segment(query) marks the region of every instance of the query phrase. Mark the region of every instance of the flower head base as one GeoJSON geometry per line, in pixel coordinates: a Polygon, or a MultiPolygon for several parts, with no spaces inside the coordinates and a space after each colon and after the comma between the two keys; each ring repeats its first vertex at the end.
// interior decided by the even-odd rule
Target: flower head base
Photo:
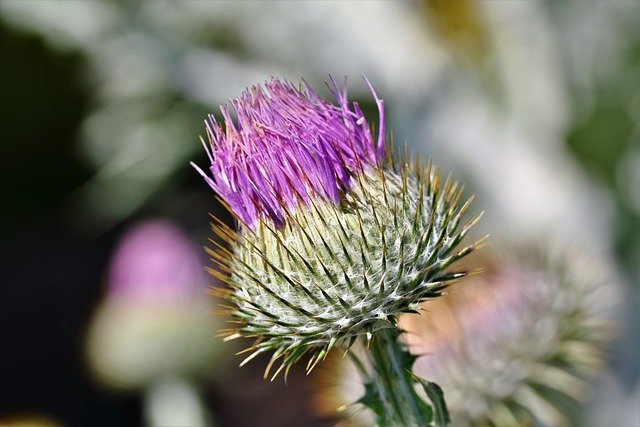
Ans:
{"type": "MultiPolygon", "coordinates": [[[[208,123],[214,179],[206,178],[245,225],[236,231],[218,221],[213,230],[229,242],[231,250],[221,246],[209,252],[220,268],[211,272],[227,282],[228,287],[217,291],[232,305],[229,309],[237,327],[226,331],[228,338],[253,337],[257,340],[247,351],[252,352],[243,363],[264,352],[274,350],[272,363],[281,358],[281,371],[310,352],[309,370],[335,346],[349,347],[361,335],[370,339],[377,329],[394,327],[398,315],[418,309],[420,301],[440,295],[447,285],[466,274],[449,270],[450,265],[473,250],[475,245],[456,249],[478,216],[463,225],[462,218],[470,202],[458,206],[463,190],[450,178],[443,183],[434,166],[409,165],[405,158],[396,164],[390,155],[383,161],[383,124],[376,144],[357,104],[348,110],[345,90],[333,87],[339,106],[327,105],[309,88],[304,92],[275,80],[266,84],[270,97],[257,87],[234,102],[241,126],[236,127],[226,113],[226,134],[215,124],[208,123]]],[[[383,120],[383,104],[373,92],[383,120]]]]}
{"type": "Polygon", "coordinates": [[[379,107],[381,122],[380,133],[376,142],[358,104],[349,105],[346,92],[333,81],[332,91],[338,102],[338,106],[327,103],[306,83],[304,90],[296,88],[293,84],[273,79],[263,87],[255,86],[231,103],[237,115],[237,126],[233,121],[227,107],[220,107],[226,127],[222,129],[212,114],[206,123],[211,150],[207,150],[211,163],[210,169],[213,179],[196,167],[211,187],[227,204],[243,223],[252,228],[260,217],[269,217],[278,228],[283,224],[286,210],[291,210],[301,202],[308,205],[313,197],[319,197],[338,202],[342,191],[349,187],[352,175],[379,161],[384,153],[383,101],[375,97],[379,107]]]}

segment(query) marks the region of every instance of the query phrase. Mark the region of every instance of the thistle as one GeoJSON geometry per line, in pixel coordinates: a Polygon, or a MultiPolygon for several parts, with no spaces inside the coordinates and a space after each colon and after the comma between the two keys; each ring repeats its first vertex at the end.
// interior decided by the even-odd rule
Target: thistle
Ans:
{"type": "Polygon", "coordinates": [[[600,370],[608,343],[612,340],[611,326],[606,311],[612,308],[618,293],[616,287],[596,278],[603,275],[593,261],[558,248],[551,250],[534,245],[527,247],[513,247],[483,264],[488,267],[483,275],[472,278],[460,291],[446,299],[424,304],[430,316],[409,316],[403,320],[403,326],[415,334],[409,335],[412,353],[422,354],[415,363],[414,371],[437,381],[445,391],[454,424],[480,426],[545,425],[552,426],[573,424],[581,401],[589,389],[589,383],[600,370]]]}
{"type": "Polygon", "coordinates": [[[134,226],[124,235],[111,259],[106,280],[106,292],[104,300],[98,306],[87,331],[86,354],[89,366],[98,380],[110,387],[123,390],[140,389],[152,390],[155,386],[168,378],[198,378],[211,371],[211,366],[223,358],[223,349],[209,338],[210,329],[219,325],[216,319],[206,315],[212,304],[200,297],[207,284],[207,279],[201,270],[198,248],[179,227],[166,220],[148,220],[134,226]],[[187,346],[190,352],[182,351],[187,346]]]}
{"type": "MultiPolygon", "coordinates": [[[[466,274],[449,267],[474,249],[475,244],[457,248],[478,216],[464,224],[461,220],[471,201],[459,205],[463,189],[450,178],[443,180],[434,165],[408,162],[406,156],[397,163],[385,149],[384,104],[367,81],[378,108],[380,121],[376,138],[358,103],[349,104],[345,87],[339,87],[333,79],[330,88],[337,104],[325,102],[307,83],[300,87],[275,79],[248,90],[230,103],[238,118],[233,122],[228,105],[221,107],[224,129],[211,114],[206,122],[208,145],[203,142],[211,163],[208,174],[194,166],[238,219],[237,231],[216,220],[212,229],[229,243],[208,251],[218,266],[210,271],[229,285],[216,291],[229,302],[227,309],[237,326],[224,332],[226,339],[255,338],[242,365],[265,351],[273,352],[264,376],[279,361],[273,377],[307,355],[309,372],[334,346],[347,350],[361,337],[372,346],[371,354],[385,358],[384,349],[395,350],[395,380],[387,378],[386,388],[394,386],[389,381],[404,381],[403,390],[411,395],[412,379],[407,376],[397,337],[396,318],[401,314],[418,310],[421,301],[441,295],[448,285],[466,274]]],[[[393,402],[379,394],[375,397],[388,404],[385,413],[402,411],[403,402],[393,402]]],[[[427,415],[416,414],[425,408],[414,403],[415,419],[425,420],[427,415]]],[[[368,364],[380,370],[381,359],[368,364]]]]}

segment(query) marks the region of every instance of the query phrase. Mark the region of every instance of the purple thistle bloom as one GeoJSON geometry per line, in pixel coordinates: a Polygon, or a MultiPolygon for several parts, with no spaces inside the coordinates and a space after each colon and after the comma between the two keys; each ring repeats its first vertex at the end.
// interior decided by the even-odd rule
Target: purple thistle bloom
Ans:
{"type": "MultiPolygon", "coordinates": [[[[256,338],[241,366],[265,351],[274,351],[264,375],[280,360],[275,376],[311,353],[306,370],[311,370],[335,346],[346,350],[362,336],[369,341],[382,329],[395,331],[398,315],[416,310],[423,299],[438,297],[449,283],[466,275],[449,267],[477,246],[457,247],[479,216],[463,224],[461,220],[470,203],[459,204],[463,188],[450,178],[442,180],[435,166],[401,159],[397,164],[385,152],[384,104],[367,81],[378,108],[380,124],[377,139],[357,103],[347,101],[346,83],[341,87],[332,79],[329,88],[337,102],[326,102],[305,82],[298,87],[289,82],[275,79],[249,89],[221,109],[224,125],[211,116],[205,121],[209,145],[203,141],[212,166],[206,172],[193,165],[243,225],[237,231],[217,219],[211,225],[215,234],[230,245],[206,249],[216,267],[208,271],[227,285],[214,290],[226,303],[223,308],[233,317],[233,326],[220,332],[227,339],[256,338]]],[[[396,375],[412,383],[401,368],[396,375]]],[[[382,424],[407,425],[407,419],[382,424]]],[[[387,330],[382,340],[396,341],[387,330]]]]}
{"type": "Polygon", "coordinates": [[[361,171],[368,166],[378,164],[384,154],[384,104],[367,81],[378,107],[380,124],[376,142],[358,103],[354,102],[350,105],[347,99],[346,83],[341,89],[333,79],[330,88],[339,105],[326,103],[306,82],[298,89],[292,83],[273,78],[262,86],[254,86],[229,103],[237,115],[237,124],[232,120],[228,106],[221,106],[224,128],[217,121],[212,113],[205,122],[210,148],[203,144],[211,162],[210,177],[196,165],[192,164],[241,221],[251,228],[259,218],[269,217],[278,228],[284,223],[285,213],[301,203],[308,205],[314,196],[339,202],[341,192],[349,188],[352,175],[361,171]]]}

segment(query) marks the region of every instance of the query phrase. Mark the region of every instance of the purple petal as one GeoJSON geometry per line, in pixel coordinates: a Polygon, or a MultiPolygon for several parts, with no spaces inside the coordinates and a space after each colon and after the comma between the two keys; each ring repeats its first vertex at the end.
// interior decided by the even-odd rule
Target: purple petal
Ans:
{"type": "Polygon", "coordinates": [[[363,168],[378,164],[384,153],[384,104],[365,78],[378,107],[380,119],[378,138],[374,141],[369,125],[357,103],[348,104],[346,84],[340,86],[331,78],[330,90],[336,99],[338,105],[325,102],[303,79],[303,86],[296,88],[292,83],[274,78],[260,86],[253,86],[221,109],[224,128],[211,113],[205,122],[210,148],[204,147],[211,162],[211,177],[194,165],[197,170],[243,223],[252,227],[259,218],[270,218],[277,228],[286,221],[285,212],[299,204],[309,204],[313,196],[339,202],[342,193],[349,188],[353,174],[361,172],[363,168]],[[232,120],[229,108],[233,108],[237,116],[236,123],[232,120]]]}

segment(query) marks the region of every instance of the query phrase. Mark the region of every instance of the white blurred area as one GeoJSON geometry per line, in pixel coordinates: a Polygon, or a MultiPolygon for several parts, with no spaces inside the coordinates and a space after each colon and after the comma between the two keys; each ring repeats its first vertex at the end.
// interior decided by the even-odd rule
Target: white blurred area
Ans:
{"type": "MultiPolygon", "coordinates": [[[[631,33],[639,43],[640,1],[555,2],[437,1],[253,2],[155,1],[123,2],[68,0],[60,2],[5,0],[0,5],[0,19],[41,35],[57,49],[82,51],[87,59],[86,81],[93,89],[94,103],[83,123],[78,150],[95,175],[78,193],[76,202],[86,207],[86,227],[105,228],[123,220],[189,166],[188,161],[201,154],[197,134],[203,134],[203,115],[243,90],[274,75],[297,81],[302,77],[319,89],[328,76],[349,76],[351,97],[363,101],[371,98],[360,76],[365,73],[385,102],[395,143],[406,144],[450,169],[476,196],[476,206],[486,211],[481,231],[512,239],[553,238],[596,253],[604,264],[618,268],[615,250],[620,214],[640,219],[640,60],[632,58],[631,33]],[[568,136],[594,115],[602,87],[610,91],[635,127],[625,143],[612,185],[587,170],[567,144],[568,136]]],[[[631,291],[621,317],[629,329],[638,320],[640,261],[640,240],[636,235],[625,248],[628,268],[619,275],[631,291]]],[[[622,411],[629,388],[613,376],[605,382],[592,411],[622,411]]],[[[640,354],[637,341],[623,344],[617,375],[627,371],[637,382],[638,370],[630,359],[640,354]]]]}

